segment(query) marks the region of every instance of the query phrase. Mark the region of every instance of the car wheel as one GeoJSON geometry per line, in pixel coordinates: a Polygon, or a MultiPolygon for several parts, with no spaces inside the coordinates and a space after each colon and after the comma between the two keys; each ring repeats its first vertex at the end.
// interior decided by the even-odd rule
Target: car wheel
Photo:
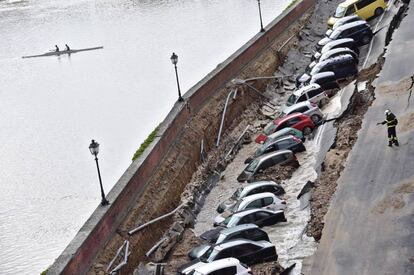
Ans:
{"type": "Polygon", "coordinates": [[[311,128],[307,126],[308,127],[304,127],[303,130],[303,134],[307,136],[311,134],[312,133],[312,129],[311,128]]]}
{"type": "Polygon", "coordinates": [[[384,9],[380,7],[378,7],[375,11],[375,16],[380,16],[384,11],[384,9]]]}
{"type": "Polygon", "coordinates": [[[364,45],[369,43],[371,39],[372,38],[368,35],[364,35],[362,38],[362,42],[364,45]]]}
{"type": "Polygon", "coordinates": [[[319,117],[320,116],[315,114],[311,116],[311,119],[314,124],[317,124],[319,122],[321,118],[319,117]]]}

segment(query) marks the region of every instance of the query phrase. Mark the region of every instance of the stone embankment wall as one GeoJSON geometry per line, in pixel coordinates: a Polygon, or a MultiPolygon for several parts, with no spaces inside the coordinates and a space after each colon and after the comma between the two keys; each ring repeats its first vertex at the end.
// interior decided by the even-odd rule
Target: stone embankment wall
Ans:
{"type": "MultiPolygon", "coordinates": [[[[202,139],[207,152],[214,147],[220,123],[221,115],[232,79],[272,75],[281,62],[279,48],[300,29],[300,20],[314,4],[316,0],[303,0],[288,9],[266,27],[266,32],[258,34],[187,92],[184,96],[185,102],[177,102],[159,128],[156,138],[143,155],[133,162],[107,196],[111,204],[105,208],[99,206],[64,251],[49,269],[47,274],[77,274],[94,273],[93,262],[100,266],[108,264],[126,238],[131,242],[129,262],[136,263],[144,259],[144,255],[163,235],[172,223],[171,219],[167,219],[150,226],[129,238],[126,233],[130,229],[168,212],[177,207],[182,192],[200,163],[200,144],[202,139]]],[[[237,104],[231,104],[227,111],[225,129],[235,121],[249,104],[261,99],[249,89],[243,89],[237,100],[237,104]]],[[[264,88],[264,82],[258,82],[254,85],[259,90],[264,88]]],[[[133,265],[125,270],[125,274],[132,271],[133,265]]]]}

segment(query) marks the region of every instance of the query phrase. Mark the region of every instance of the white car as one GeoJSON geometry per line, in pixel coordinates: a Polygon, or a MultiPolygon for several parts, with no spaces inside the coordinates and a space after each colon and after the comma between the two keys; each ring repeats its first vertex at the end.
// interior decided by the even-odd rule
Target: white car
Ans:
{"type": "Polygon", "coordinates": [[[236,212],[248,209],[262,208],[266,208],[274,210],[284,210],[286,207],[286,201],[282,200],[277,197],[273,193],[267,192],[263,192],[265,193],[260,193],[248,196],[242,198],[231,208],[230,208],[221,214],[215,217],[214,222],[216,225],[222,222],[228,217],[232,214],[236,212]]]}
{"type": "Polygon", "coordinates": [[[313,122],[313,123],[317,124],[323,117],[323,115],[321,111],[318,107],[316,103],[313,103],[309,101],[305,101],[303,102],[297,103],[291,106],[287,107],[284,108],[280,116],[281,117],[283,117],[293,113],[301,113],[306,115],[310,117],[313,122]]]}
{"type": "Polygon", "coordinates": [[[250,268],[241,263],[238,259],[234,258],[225,258],[223,259],[217,260],[210,263],[207,263],[195,269],[193,275],[213,275],[220,274],[224,275],[228,274],[241,275],[247,275],[252,274],[250,268]]]}
{"type": "MultiPolygon", "coordinates": [[[[328,97],[325,91],[318,84],[314,83],[312,84],[306,85],[295,91],[290,95],[286,103],[286,107],[285,108],[301,102],[308,101],[309,101],[318,105],[322,106],[328,102],[328,97]]],[[[309,76],[310,80],[311,76],[309,76]]],[[[312,72],[311,75],[313,75],[312,72]]]]}

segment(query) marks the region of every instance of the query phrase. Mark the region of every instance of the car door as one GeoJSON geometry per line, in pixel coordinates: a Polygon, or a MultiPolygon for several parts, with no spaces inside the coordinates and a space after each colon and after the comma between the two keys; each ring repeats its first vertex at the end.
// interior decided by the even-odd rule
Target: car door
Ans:
{"type": "Polygon", "coordinates": [[[278,146],[275,142],[274,144],[270,144],[264,151],[263,154],[269,153],[272,152],[279,150],[278,146]]]}
{"type": "Polygon", "coordinates": [[[287,122],[287,127],[289,127],[293,128],[298,129],[297,126],[298,122],[299,124],[300,122],[301,121],[299,117],[292,117],[294,118],[290,118],[287,122]]]}
{"type": "Polygon", "coordinates": [[[225,249],[224,249],[217,253],[217,254],[214,258],[213,260],[212,258],[213,261],[226,258],[232,257],[233,253],[234,253],[233,251],[234,247],[229,247],[225,249]]]}
{"type": "Polygon", "coordinates": [[[255,213],[251,213],[251,214],[246,215],[240,219],[240,220],[236,225],[252,223],[257,225],[260,226],[260,225],[255,222],[257,222],[256,218],[255,213]]]}
{"type": "Polygon", "coordinates": [[[273,160],[272,162],[272,158],[269,158],[263,161],[263,162],[259,164],[254,174],[261,173],[268,168],[274,165],[273,160]]]}
{"type": "Polygon", "coordinates": [[[233,275],[237,274],[237,267],[235,266],[229,266],[231,267],[226,267],[213,271],[207,274],[210,275],[233,275]]]}
{"type": "Polygon", "coordinates": [[[233,257],[237,258],[238,259],[242,262],[248,265],[256,263],[262,259],[259,258],[255,256],[260,252],[261,248],[262,247],[253,244],[247,243],[234,247],[233,252],[233,257]]]}
{"type": "Polygon", "coordinates": [[[259,212],[255,212],[255,215],[256,223],[254,223],[260,227],[266,226],[273,225],[279,222],[283,222],[287,220],[286,219],[284,216],[283,212],[281,212],[275,213],[275,214],[264,211],[257,211],[259,212]]]}
{"type": "Polygon", "coordinates": [[[296,102],[297,103],[303,102],[307,100],[307,98],[306,94],[302,94],[298,99],[296,102]]]}
{"type": "Polygon", "coordinates": [[[244,209],[237,209],[239,210],[250,209],[261,208],[263,207],[263,203],[262,199],[259,199],[255,200],[251,202],[244,207],[244,209]]]}
{"type": "Polygon", "coordinates": [[[280,150],[287,149],[289,149],[291,146],[290,139],[285,139],[283,140],[282,140],[278,142],[278,146],[280,150]]]}
{"type": "Polygon", "coordinates": [[[248,230],[242,231],[242,238],[255,241],[266,240],[264,241],[269,241],[269,237],[268,237],[267,233],[262,230],[258,228],[253,228],[248,230]]]}
{"type": "Polygon", "coordinates": [[[256,220],[255,224],[261,227],[266,226],[272,225],[276,223],[275,217],[272,217],[272,214],[264,211],[259,211],[253,214],[255,214],[255,220],[256,220]]]}

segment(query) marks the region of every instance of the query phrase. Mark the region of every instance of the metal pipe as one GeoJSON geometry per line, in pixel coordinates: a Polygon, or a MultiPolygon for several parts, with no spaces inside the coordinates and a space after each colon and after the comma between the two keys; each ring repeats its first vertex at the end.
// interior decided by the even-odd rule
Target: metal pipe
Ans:
{"type": "Polygon", "coordinates": [[[160,220],[170,216],[174,214],[176,212],[182,207],[186,204],[184,203],[182,203],[175,209],[169,213],[166,214],[152,220],[146,223],[141,225],[134,229],[129,231],[128,234],[130,236],[148,226],[160,220]]]}
{"type": "Polygon", "coordinates": [[[165,237],[163,238],[159,241],[145,254],[147,258],[148,257],[163,243],[163,242],[169,238],[165,237]]]}
{"type": "MultiPolygon", "coordinates": [[[[233,91],[230,91],[226,99],[226,100],[222,115],[221,122],[217,138],[216,147],[218,147],[220,143],[220,141],[222,130],[224,123],[225,116],[228,104],[230,97],[235,90],[231,90],[233,91]]],[[[237,92],[237,87],[236,90],[237,92]]]]}
{"type": "Polygon", "coordinates": [[[250,125],[248,125],[236,141],[230,151],[226,154],[225,159],[229,158],[228,157],[233,151],[236,146],[240,141],[241,139],[250,127],[250,125]]]}

